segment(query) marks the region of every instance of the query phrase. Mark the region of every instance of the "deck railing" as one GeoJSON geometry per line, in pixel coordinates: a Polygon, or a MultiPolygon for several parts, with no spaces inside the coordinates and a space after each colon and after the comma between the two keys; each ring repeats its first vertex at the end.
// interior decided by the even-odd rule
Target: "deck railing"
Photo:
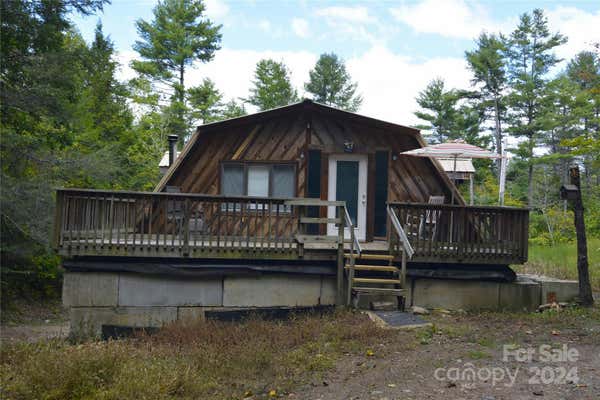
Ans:
{"type": "MultiPolygon", "coordinates": [[[[177,257],[212,256],[230,258],[260,256],[266,251],[271,258],[296,258],[302,254],[303,243],[297,239],[302,233],[306,206],[301,199],[290,199],[214,196],[183,193],[162,193],[65,189],[57,190],[57,203],[55,227],[55,245],[62,255],[99,255],[177,257]]],[[[344,202],[324,202],[323,208],[334,206],[340,208],[340,213],[344,212],[344,202]]],[[[309,222],[323,223],[319,218],[309,222]]]]}
{"type": "MultiPolygon", "coordinates": [[[[412,261],[433,262],[453,262],[502,264],[507,263],[524,263],[527,259],[528,221],[528,210],[510,207],[466,206],[412,203],[390,203],[389,205],[414,251],[412,261]]],[[[396,251],[400,252],[400,240],[396,245],[396,251]]]]}

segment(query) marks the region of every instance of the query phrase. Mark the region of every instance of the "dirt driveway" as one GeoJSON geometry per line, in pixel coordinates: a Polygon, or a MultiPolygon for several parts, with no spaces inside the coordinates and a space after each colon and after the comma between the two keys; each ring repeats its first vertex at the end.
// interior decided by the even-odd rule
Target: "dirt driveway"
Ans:
{"type": "Polygon", "coordinates": [[[410,335],[400,331],[396,340],[389,341],[372,350],[375,355],[359,357],[347,355],[338,362],[334,370],[326,375],[323,380],[314,381],[294,393],[292,397],[299,399],[445,399],[509,400],[530,399],[600,399],[600,319],[582,319],[575,322],[570,317],[564,321],[548,320],[542,315],[534,314],[515,321],[514,316],[495,313],[474,315],[431,315],[428,319],[434,323],[434,328],[412,333],[417,336],[417,341],[409,341],[410,335]]]}
{"type": "Polygon", "coordinates": [[[69,326],[68,322],[58,324],[52,323],[46,323],[30,324],[10,326],[11,325],[4,325],[0,327],[0,340],[3,342],[9,342],[20,341],[35,342],[41,340],[55,338],[67,338],[69,331],[69,326]]]}

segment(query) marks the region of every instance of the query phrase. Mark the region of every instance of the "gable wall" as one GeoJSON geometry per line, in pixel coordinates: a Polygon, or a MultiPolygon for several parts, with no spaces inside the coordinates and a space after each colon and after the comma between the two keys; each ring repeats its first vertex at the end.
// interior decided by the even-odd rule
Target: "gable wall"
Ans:
{"type": "Polygon", "coordinates": [[[306,159],[301,157],[306,145],[306,121],[303,115],[294,115],[267,121],[257,124],[249,124],[232,128],[225,132],[216,130],[205,132],[200,131],[196,144],[183,164],[177,170],[167,184],[173,186],[179,186],[182,192],[200,193],[214,195],[220,192],[219,182],[221,162],[233,160],[242,161],[295,161],[297,170],[297,195],[303,198],[305,191],[306,159]]]}
{"type": "MultiPolygon", "coordinates": [[[[392,131],[363,124],[336,119],[317,114],[312,116],[311,148],[320,149],[326,159],[327,154],[344,152],[344,142],[348,140],[354,142],[354,154],[370,154],[369,163],[370,175],[375,171],[370,169],[374,162],[373,158],[376,151],[390,151],[388,175],[388,201],[427,202],[430,195],[444,195],[450,200],[451,193],[442,177],[429,159],[409,156],[398,156],[401,152],[421,147],[417,139],[409,129],[405,132],[392,131]],[[396,160],[392,160],[392,156],[396,156],[396,160]]],[[[368,181],[373,181],[371,175],[368,181]]]]}

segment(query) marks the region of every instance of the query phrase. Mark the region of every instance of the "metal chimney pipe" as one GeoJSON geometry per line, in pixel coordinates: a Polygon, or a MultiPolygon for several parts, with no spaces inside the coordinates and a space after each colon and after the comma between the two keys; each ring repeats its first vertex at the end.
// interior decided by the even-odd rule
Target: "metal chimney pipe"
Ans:
{"type": "Polygon", "coordinates": [[[172,165],[176,157],[176,144],[178,139],[178,135],[168,135],[169,151],[169,167],[172,165]]]}

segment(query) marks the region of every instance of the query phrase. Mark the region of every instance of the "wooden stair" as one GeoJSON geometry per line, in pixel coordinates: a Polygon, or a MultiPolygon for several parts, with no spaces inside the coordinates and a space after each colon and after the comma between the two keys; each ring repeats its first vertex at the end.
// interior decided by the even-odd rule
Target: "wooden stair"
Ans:
{"type": "Polygon", "coordinates": [[[398,297],[399,308],[404,306],[404,298],[407,292],[403,286],[406,278],[402,275],[402,271],[393,264],[394,256],[388,253],[371,253],[367,254],[345,253],[345,269],[347,273],[348,283],[348,295],[347,302],[349,306],[353,298],[356,305],[360,295],[389,295],[398,297]]]}

